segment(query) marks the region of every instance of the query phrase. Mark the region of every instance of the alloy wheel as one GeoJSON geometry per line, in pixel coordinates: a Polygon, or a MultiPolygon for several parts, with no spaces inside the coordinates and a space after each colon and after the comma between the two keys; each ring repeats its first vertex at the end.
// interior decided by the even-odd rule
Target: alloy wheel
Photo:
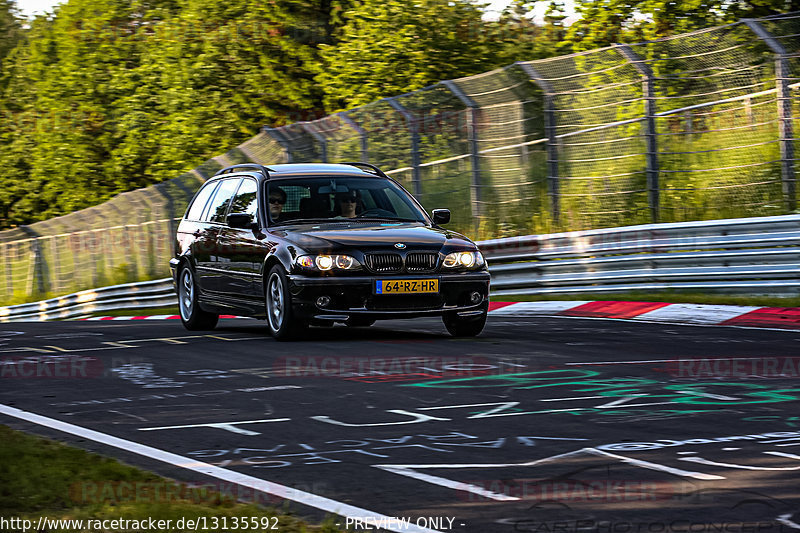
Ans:
{"type": "Polygon", "coordinates": [[[267,294],[267,308],[270,325],[273,331],[278,331],[281,327],[283,323],[285,307],[285,300],[282,281],[277,273],[273,273],[269,280],[267,294]]]}
{"type": "Polygon", "coordinates": [[[181,317],[186,321],[191,320],[194,302],[194,285],[192,273],[189,268],[184,268],[181,275],[181,280],[179,286],[179,302],[181,317]]]}

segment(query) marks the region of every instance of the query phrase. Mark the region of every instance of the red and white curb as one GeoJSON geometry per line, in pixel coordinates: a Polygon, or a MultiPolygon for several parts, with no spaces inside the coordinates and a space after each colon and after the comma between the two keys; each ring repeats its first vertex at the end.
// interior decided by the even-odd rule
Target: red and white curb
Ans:
{"type": "MultiPolygon", "coordinates": [[[[489,308],[491,315],[499,317],[545,317],[550,316],[619,319],[673,324],[736,326],[794,330],[800,330],[800,308],[738,306],[666,303],[659,302],[597,301],[541,301],[539,302],[491,302],[489,308]]],[[[177,320],[181,318],[177,315],[145,315],[141,316],[109,316],[77,319],[86,321],[155,320],[177,320]]],[[[222,319],[245,318],[231,315],[221,315],[222,319]]]]}
{"type": "Polygon", "coordinates": [[[541,302],[495,303],[490,304],[490,310],[493,316],[523,317],[550,316],[621,319],[650,322],[677,324],[734,326],[794,330],[800,330],[800,308],[737,306],[651,302],[605,301],[543,301],[541,302]]]}

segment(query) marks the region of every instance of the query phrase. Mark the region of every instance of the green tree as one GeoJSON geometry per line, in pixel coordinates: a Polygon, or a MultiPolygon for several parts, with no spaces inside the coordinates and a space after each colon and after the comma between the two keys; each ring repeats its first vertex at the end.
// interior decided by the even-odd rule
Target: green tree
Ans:
{"type": "Polygon", "coordinates": [[[571,25],[567,33],[567,38],[576,50],[586,50],[618,43],[629,43],[655,39],[737,21],[743,18],[754,18],[800,10],[800,0],[743,0],[739,2],[730,2],[726,0],[692,0],[677,2],[670,0],[577,0],[575,6],[580,18],[571,25]]]}
{"type": "Polygon", "coordinates": [[[4,59],[15,46],[17,45],[23,34],[19,18],[16,7],[12,0],[0,0],[0,65],[2,65],[4,59]]]}
{"type": "Polygon", "coordinates": [[[364,0],[344,13],[345,23],[337,35],[338,43],[321,46],[321,67],[316,79],[323,91],[326,110],[331,111],[362,105],[384,97],[397,95],[424,87],[442,80],[481,72],[492,66],[494,61],[487,32],[480,8],[467,0],[422,0],[411,3],[398,0],[364,0]]]}
{"type": "Polygon", "coordinates": [[[0,126],[0,162],[5,170],[0,180],[0,226],[29,223],[97,204],[114,195],[177,176],[254,135],[262,124],[280,124],[299,120],[305,110],[321,109],[322,92],[313,79],[318,58],[317,46],[332,42],[347,0],[281,0],[266,3],[255,0],[70,0],[50,15],[31,20],[30,38],[19,43],[2,66],[5,89],[0,84],[0,108],[7,117],[0,126]]]}

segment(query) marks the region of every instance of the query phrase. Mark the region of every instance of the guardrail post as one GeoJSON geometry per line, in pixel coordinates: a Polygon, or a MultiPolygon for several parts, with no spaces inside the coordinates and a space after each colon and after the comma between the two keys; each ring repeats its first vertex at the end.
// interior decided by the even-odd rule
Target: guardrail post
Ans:
{"type": "Polygon", "coordinates": [[[617,44],[616,48],[620,53],[642,75],[642,91],[645,103],[645,115],[646,163],[648,198],[648,203],[651,213],[651,220],[654,224],[659,222],[659,192],[659,166],[655,119],[656,105],[652,68],[627,45],[617,44]]]}
{"type": "Polygon", "coordinates": [[[558,141],[556,128],[557,124],[555,112],[555,92],[551,84],[540,75],[530,64],[519,62],[518,64],[528,77],[541,88],[545,95],[544,102],[544,109],[545,131],[547,139],[546,145],[547,157],[547,186],[550,199],[551,214],[554,222],[558,223],[560,216],[560,205],[558,160],[558,141]]]}
{"type": "Polygon", "coordinates": [[[384,99],[389,105],[400,113],[405,118],[410,132],[411,148],[412,179],[414,194],[418,199],[422,195],[421,179],[421,166],[419,150],[419,129],[417,119],[393,97],[384,99]]]}
{"type": "Polygon", "coordinates": [[[321,162],[326,163],[328,162],[327,147],[327,139],[323,135],[318,132],[311,126],[309,122],[306,121],[297,123],[308,133],[320,144],[321,158],[321,162]]]}
{"type": "Polygon", "coordinates": [[[480,108],[474,100],[468,96],[451,80],[440,82],[463,103],[463,105],[468,108],[468,112],[466,116],[471,165],[471,179],[470,196],[472,216],[477,226],[482,213],[481,204],[481,179],[478,128],[477,125],[480,112],[480,108]]]}
{"type": "Polygon", "coordinates": [[[344,122],[359,134],[360,140],[361,162],[368,162],[369,158],[368,151],[368,141],[367,132],[351,118],[347,112],[343,111],[338,113],[344,122]]]}
{"type": "Polygon", "coordinates": [[[268,135],[274,140],[283,148],[285,155],[286,163],[292,163],[293,159],[288,140],[275,128],[263,127],[262,131],[268,135]]]}
{"type": "Polygon", "coordinates": [[[757,21],[752,19],[743,19],[743,22],[776,54],[775,72],[777,95],[777,106],[779,129],[779,140],[781,156],[781,169],[782,191],[787,212],[796,210],[796,184],[794,158],[792,103],[790,82],[791,76],[789,62],[789,55],[783,45],[757,21]]]}

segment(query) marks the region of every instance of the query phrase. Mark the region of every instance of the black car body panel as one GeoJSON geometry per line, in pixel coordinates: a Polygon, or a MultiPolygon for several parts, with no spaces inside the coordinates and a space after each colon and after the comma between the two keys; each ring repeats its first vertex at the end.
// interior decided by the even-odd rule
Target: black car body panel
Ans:
{"type": "Polygon", "coordinates": [[[452,314],[467,317],[487,312],[488,304],[489,273],[476,245],[465,236],[434,225],[419,203],[395,182],[381,173],[352,165],[306,164],[277,166],[253,170],[246,167],[223,170],[207,182],[195,196],[177,230],[174,258],[169,263],[180,296],[179,272],[187,266],[194,273],[199,308],[205,313],[239,315],[266,318],[265,301],[266,276],[278,264],[285,272],[293,315],[306,321],[327,323],[359,317],[372,319],[452,314]],[[428,287],[410,282],[414,280],[439,283],[436,293],[380,294],[381,282],[409,281],[396,287],[428,287]],[[343,218],[335,213],[340,194],[354,196],[350,201],[342,197],[342,210],[356,201],[366,217],[343,218]],[[321,269],[316,262],[320,256],[355,260],[351,269],[339,268],[321,269]],[[446,256],[461,253],[472,254],[474,266],[444,267],[446,256]],[[280,190],[279,196],[271,200],[277,205],[281,193],[288,210],[272,217],[268,195],[280,190]],[[249,219],[238,214],[227,223],[227,216],[244,210],[253,215],[250,227],[236,227],[249,219]],[[304,211],[313,201],[320,219],[303,218],[304,211]],[[393,212],[404,216],[385,217],[393,212]],[[301,259],[312,265],[301,266],[301,259]]]}

